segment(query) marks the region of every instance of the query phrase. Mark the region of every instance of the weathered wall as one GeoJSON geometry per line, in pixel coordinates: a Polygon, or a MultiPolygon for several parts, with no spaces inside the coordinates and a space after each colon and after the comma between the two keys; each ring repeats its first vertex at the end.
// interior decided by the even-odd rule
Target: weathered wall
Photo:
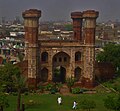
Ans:
{"type": "Polygon", "coordinates": [[[113,78],[115,74],[115,70],[114,66],[110,63],[104,62],[96,62],[95,65],[95,73],[96,79],[105,81],[113,78]]]}

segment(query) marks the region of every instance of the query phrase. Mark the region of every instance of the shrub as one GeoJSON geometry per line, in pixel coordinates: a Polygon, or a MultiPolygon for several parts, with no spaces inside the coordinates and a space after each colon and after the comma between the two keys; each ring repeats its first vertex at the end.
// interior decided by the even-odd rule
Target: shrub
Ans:
{"type": "Polygon", "coordinates": [[[80,92],[80,88],[78,87],[74,88],[72,88],[72,93],[75,94],[79,94],[80,92]]]}
{"type": "Polygon", "coordinates": [[[58,92],[60,87],[61,87],[61,84],[57,83],[53,84],[49,84],[45,86],[45,90],[48,91],[50,91],[52,94],[58,92]]]}
{"type": "Polygon", "coordinates": [[[45,87],[46,92],[47,91],[50,91],[52,89],[53,85],[54,84],[47,84],[45,87]]]}
{"type": "Polygon", "coordinates": [[[39,92],[43,93],[45,88],[44,87],[43,85],[39,85],[38,88],[39,92]]]}
{"type": "Polygon", "coordinates": [[[75,78],[74,77],[70,77],[66,79],[66,82],[70,92],[72,91],[72,86],[73,86],[75,82],[75,78]]]}
{"type": "Polygon", "coordinates": [[[62,88],[62,83],[56,83],[54,84],[58,92],[59,91],[60,91],[61,86],[62,88]]]}
{"type": "Polygon", "coordinates": [[[53,87],[52,85],[50,92],[52,93],[50,94],[54,94],[59,91],[59,86],[56,82],[54,85],[53,83],[53,87]]]}
{"type": "Polygon", "coordinates": [[[53,94],[55,94],[57,91],[55,89],[51,89],[50,93],[53,94]]]}
{"type": "Polygon", "coordinates": [[[28,92],[24,92],[24,95],[28,95],[29,93],[28,92]]]}
{"type": "Polygon", "coordinates": [[[28,88],[29,88],[29,92],[33,93],[35,88],[35,86],[33,85],[29,85],[28,88]]]}
{"type": "Polygon", "coordinates": [[[12,94],[13,96],[17,96],[19,94],[16,92],[12,92],[12,94]]]}

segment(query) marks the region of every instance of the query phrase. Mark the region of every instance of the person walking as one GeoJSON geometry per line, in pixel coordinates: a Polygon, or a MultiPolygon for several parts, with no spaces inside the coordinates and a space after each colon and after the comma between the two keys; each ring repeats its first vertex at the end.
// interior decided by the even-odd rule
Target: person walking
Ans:
{"type": "Polygon", "coordinates": [[[62,98],[60,97],[58,97],[57,101],[60,106],[62,103],[62,98]]]}
{"type": "Polygon", "coordinates": [[[76,109],[77,107],[77,102],[75,100],[73,103],[73,107],[71,108],[76,109]]]}

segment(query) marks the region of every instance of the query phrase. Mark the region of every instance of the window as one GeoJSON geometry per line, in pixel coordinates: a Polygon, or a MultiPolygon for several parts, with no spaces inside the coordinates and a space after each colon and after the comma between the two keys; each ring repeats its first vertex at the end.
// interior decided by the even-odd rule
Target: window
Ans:
{"type": "Polygon", "coordinates": [[[62,58],[60,56],[59,58],[59,62],[62,62],[62,58]]]}
{"type": "Polygon", "coordinates": [[[54,61],[55,62],[57,62],[57,58],[55,56],[54,61]]]}
{"type": "Polygon", "coordinates": [[[48,60],[48,53],[47,52],[43,52],[41,56],[41,61],[43,62],[47,62],[48,60]]]}
{"type": "Polygon", "coordinates": [[[75,55],[75,61],[80,61],[81,59],[81,52],[76,52],[75,55]]]}
{"type": "Polygon", "coordinates": [[[67,60],[67,57],[64,57],[64,62],[68,61],[67,60]]]}

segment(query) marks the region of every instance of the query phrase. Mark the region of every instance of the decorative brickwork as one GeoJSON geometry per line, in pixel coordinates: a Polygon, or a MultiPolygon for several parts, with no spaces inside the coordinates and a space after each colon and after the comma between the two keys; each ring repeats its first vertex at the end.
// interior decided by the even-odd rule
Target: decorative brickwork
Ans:
{"type": "Polygon", "coordinates": [[[28,82],[29,84],[33,84],[35,85],[37,84],[36,81],[39,77],[39,62],[38,64],[39,60],[39,56],[38,58],[39,54],[38,56],[39,52],[38,47],[38,32],[39,22],[39,18],[41,15],[41,11],[39,10],[33,9],[29,9],[31,10],[25,10],[27,11],[23,12],[23,18],[25,19],[24,23],[25,29],[25,37],[26,43],[25,41],[26,50],[26,54],[27,54],[25,58],[26,59],[28,60],[28,82]]]}
{"type": "Polygon", "coordinates": [[[98,12],[91,10],[86,11],[82,12],[73,12],[71,13],[71,17],[73,20],[73,27],[74,33],[73,40],[69,41],[39,40],[38,39],[38,30],[39,20],[38,20],[41,15],[41,11],[35,9],[32,9],[28,10],[23,13],[23,17],[25,20],[25,34],[26,50],[25,55],[26,53],[26,58],[24,59],[28,60],[28,84],[32,84],[36,86],[37,85],[37,81],[43,81],[41,80],[48,81],[54,81],[65,82],[66,78],[71,77],[77,77],[78,84],[83,86],[84,87],[88,87],[90,88],[94,86],[94,73],[95,49],[95,35],[96,19],[98,16],[98,12]],[[57,76],[55,71],[57,68],[60,72],[58,73],[61,75],[57,76]],[[84,20],[84,25],[83,23],[84,20]]]}
{"type": "Polygon", "coordinates": [[[73,20],[73,24],[74,36],[74,40],[80,40],[78,41],[82,42],[82,13],[80,12],[73,12],[71,13],[71,17],[73,20]]]}
{"type": "Polygon", "coordinates": [[[82,80],[86,88],[87,87],[92,87],[93,84],[95,79],[95,75],[94,73],[95,67],[94,69],[95,61],[95,33],[96,23],[96,19],[98,16],[98,12],[97,12],[93,10],[87,10],[89,11],[85,11],[83,12],[84,24],[85,24],[84,27],[84,39],[85,37],[84,41],[85,45],[84,52],[84,72],[82,80]]]}

